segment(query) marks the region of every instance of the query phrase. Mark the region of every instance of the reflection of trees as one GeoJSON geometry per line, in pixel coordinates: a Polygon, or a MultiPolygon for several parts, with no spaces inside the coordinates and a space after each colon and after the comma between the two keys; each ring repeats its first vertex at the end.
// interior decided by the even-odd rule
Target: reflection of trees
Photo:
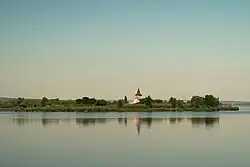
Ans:
{"type": "Polygon", "coordinates": [[[185,119],[184,118],[178,117],[172,117],[168,118],[165,118],[169,120],[170,124],[176,124],[181,122],[185,119]]]}
{"type": "Polygon", "coordinates": [[[176,120],[178,120],[174,117],[173,117],[169,118],[170,125],[171,124],[176,124],[176,120]]]}
{"type": "Polygon", "coordinates": [[[215,124],[219,124],[219,117],[215,118],[211,118],[213,117],[209,118],[206,118],[206,119],[205,123],[207,127],[210,126],[208,127],[215,125],[215,124]]]}
{"type": "Polygon", "coordinates": [[[140,134],[141,122],[139,122],[136,124],[137,130],[138,137],[140,134]]]}
{"type": "Polygon", "coordinates": [[[148,126],[148,128],[150,128],[152,124],[152,117],[149,117],[145,119],[146,122],[148,126]]]}
{"type": "Polygon", "coordinates": [[[195,126],[205,125],[205,127],[210,127],[214,126],[214,125],[219,123],[219,117],[192,117],[194,118],[189,118],[189,119],[194,127],[195,126]]]}
{"type": "Polygon", "coordinates": [[[120,124],[124,124],[126,128],[127,124],[127,118],[123,118],[119,117],[120,118],[117,118],[118,123],[120,124]]]}
{"type": "MultiPolygon", "coordinates": [[[[84,126],[94,125],[99,124],[105,124],[109,121],[118,121],[119,124],[124,126],[126,127],[129,119],[133,120],[136,118],[128,118],[124,117],[114,118],[81,118],[71,119],[70,117],[64,118],[66,119],[60,118],[51,118],[51,116],[44,114],[42,114],[40,118],[36,119],[35,119],[30,116],[21,114],[16,116],[12,119],[14,124],[21,126],[25,124],[29,124],[37,122],[37,123],[41,123],[43,127],[51,125],[58,125],[61,123],[68,123],[72,121],[75,121],[77,125],[84,126]]],[[[216,124],[219,124],[219,117],[193,117],[189,118],[181,117],[165,117],[159,118],[153,117],[150,115],[145,116],[147,117],[141,117],[143,118],[138,117],[137,119],[139,120],[139,124],[136,124],[136,127],[139,134],[140,132],[141,125],[143,127],[152,128],[152,124],[161,124],[166,121],[173,125],[178,124],[180,124],[183,120],[188,121],[194,126],[198,126],[212,127],[216,124]]]]}
{"type": "MultiPolygon", "coordinates": [[[[14,124],[17,124],[19,126],[26,124],[33,123],[37,121],[38,124],[40,122],[43,127],[51,125],[59,125],[61,123],[68,123],[75,120],[69,119],[51,118],[46,118],[43,114],[42,118],[38,119],[27,118],[21,117],[14,118],[12,119],[14,124]]],[[[75,121],[77,125],[86,126],[98,124],[104,124],[108,121],[107,120],[106,118],[76,118],[75,121]]],[[[127,119],[124,121],[126,126],[127,123],[127,119]]]]}
{"type": "Polygon", "coordinates": [[[140,130],[141,125],[147,125],[148,128],[150,128],[153,123],[162,123],[168,120],[170,124],[179,124],[183,121],[186,120],[190,120],[192,125],[198,125],[196,126],[205,125],[206,128],[211,127],[215,126],[214,125],[219,123],[219,117],[196,117],[190,118],[178,117],[160,118],[144,117],[145,118],[140,118],[140,124],[137,123],[136,125],[138,134],[139,136],[140,130]]]}
{"type": "Polygon", "coordinates": [[[121,124],[122,124],[123,120],[123,118],[118,118],[118,123],[121,124]]]}
{"type": "Polygon", "coordinates": [[[14,118],[13,121],[13,123],[18,125],[19,126],[23,126],[25,123],[26,122],[24,118],[14,118]]]}
{"type": "Polygon", "coordinates": [[[33,121],[26,116],[24,115],[18,115],[14,117],[13,116],[12,122],[13,120],[13,123],[19,126],[24,126],[22,125],[28,124],[32,122],[33,121]]]}
{"type": "Polygon", "coordinates": [[[127,118],[124,118],[124,124],[126,128],[127,125],[127,118]]]}
{"type": "Polygon", "coordinates": [[[149,129],[151,127],[153,119],[154,121],[157,121],[157,119],[154,119],[151,117],[144,117],[146,118],[141,118],[141,122],[142,124],[146,124],[148,127],[149,129]]]}
{"type": "Polygon", "coordinates": [[[60,123],[60,119],[58,118],[46,118],[50,116],[47,115],[47,113],[43,112],[41,116],[41,123],[43,127],[51,125],[58,125],[60,123]]]}
{"type": "Polygon", "coordinates": [[[104,124],[108,121],[107,120],[106,118],[76,118],[76,124],[79,125],[86,126],[98,124],[104,124]]]}
{"type": "Polygon", "coordinates": [[[58,125],[60,123],[60,119],[54,119],[42,118],[41,121],[42,126],[44,127],[50,125],[58,125]]]}

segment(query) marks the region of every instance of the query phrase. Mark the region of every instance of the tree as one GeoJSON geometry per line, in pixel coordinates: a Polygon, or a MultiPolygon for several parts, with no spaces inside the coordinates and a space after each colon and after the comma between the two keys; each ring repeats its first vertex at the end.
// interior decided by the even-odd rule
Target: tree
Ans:
{"type": "Polygon", "coordinates": [[[154,99],[153,102],[154,103],[163,103],[163,100],[158,99],[154,99]]]}
{"type": "Polygon", "coordinates": [[[92,105],[96,104],[97,100],[94,98],[84,97],[82,98],[83,102],[82,103],[86,105],[92,105]]]}
{"type": "Polygon", "coordinates": [[[102,99],[98,100],[96,102],[97,107],[98,106],[103,106],[108,104],[106,100],[102,99]]]}
{"type": "Polygon", "coordinates": [[[123,107],[123,100],[119,99],[117,103],[117,107],[119,108],[123,107]]]}
{"type": "Polygon", "coordinates": [[[24,108],[28,108],[26,107],[30,106],[29,101],[27,100],[23,100],[21,104],[20,103],[20,107],[24,108]]]}
{"type": "Polygon", "coordinates": [[[76,103],[78,104],[82,104],[83,102],[83,100],[81,99],[76,99],[76,103]]]}
{"type": "Polygon", "coordinates": [[[124,99],[124,103],[127,104],[128,102],[127,96],[125,96],[124,99]]]}
{"type": "Polygon", "coordinates": [[[194,107],[199,108],[197,107],[204,106],[204,99],[206,98],[198,96],[193,96],[191,99],[191,106],[194,107]]]}
{"type": "Polygon", "coordinates": [[[82,99],[82,103],[85,104],[89,104],[90,103],[90,99],[87,97],[83,97],[82,99]]]}
{"type": "Polygon", "coordinates": [[[19,97],[16,101],[16,103],[19,107],[21,104],[24,100],[24,98],[19,97]]]}
{"type": "Polygon", "coordinates": [[[205,95],[204,104],[207,106],[211,107],[215,107],[219,105],[220,103],[218,98],[216,98],[212,95],[205,95]]]}
{"type": "Polygon", "coordinates": [[[151,97],[150,98],[150,94],[146,99],[146,103],[145,104],[150,108],[152,108],[152,101],[153,101],[151,97]]]}
{"type": "Polygon", "coordinates": [[[184,104],[184,101],[182,100],[177,100],[177,107],[182,108],[183,108],[184,104]]]}
{"type": "Polygon", "coordinates": [[[172,96],[169,100],[169,102],[172,106],[172,108],[176,108],[177,103],[177,99],[173,97],[172,96]]]}
{"type": "Polygon", "coordinates": [[[148,97],[141,99],[139,103],[141,104],[145,104],[146,105],[150,108],[152,108],[152,101],[153,101],[151,97],[150,98],[150,94],[148,97]]]}
{"type": "Polygon", "coordinates": [[[44,107],[48,104],[49,100],[45,97],[43,97],[41,103],[42,107],[44,107]]]}
{"type": "Polygon", "coordinates": [[[59,104],[60,101],[59,98],[57,98],[54,100],[54,104],[59,104]]]}
{"type": "Polygon", "coordinates": [[[96,104],[97,100],[94,98],[90,98],[88,103],[91,105],[92,105],[96,104]]]}

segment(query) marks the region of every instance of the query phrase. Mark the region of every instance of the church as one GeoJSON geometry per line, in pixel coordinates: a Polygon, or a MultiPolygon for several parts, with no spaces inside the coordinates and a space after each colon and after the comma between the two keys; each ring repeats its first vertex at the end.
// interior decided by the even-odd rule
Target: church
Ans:
{"type": "Polygon", "coordinates": [[[139,103],[142,98],[142,95],[139,88],[138,89],[135,95],[135,99],[134,100],[131,104],[134,104],[139,103]]]}

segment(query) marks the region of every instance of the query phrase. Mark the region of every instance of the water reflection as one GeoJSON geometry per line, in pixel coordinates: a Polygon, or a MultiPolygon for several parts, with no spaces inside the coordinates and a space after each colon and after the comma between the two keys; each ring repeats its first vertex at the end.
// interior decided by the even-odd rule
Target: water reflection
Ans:
{"type": "Polygon", "coordinates": [[[26,124],[33,124],[37,122],[37,121],[29,117],[30,116],[19,114],[21,115],[18,115],[14,117],[13,116],[12,122],[17,125],[20,126],[24,126],[26,124]]]}
{"type": "Polygon", "coordinates": [[[76,118],[75,120],[76,124],[82,126],[86,126],[93,125],[93,126],[97,124],[105,124],[107,123],[107,119],[105,118],[76,118]]]}
{"type": "Polygon", "coordinates": [[[179,117],[173,117],[169,118],[170,125],[171,124],[177,124],[181,123],[184,119],[185,118],[179,117]]]}
{"type": "Polygon", "coordinates": [[[216,124],[219,124],[219,117],[206,117],[202,118],[196,117],[191,117],[193,118],[189,118],[189,119],[191,122],[194,128],[195,127],[200,127],[201,125],[205,125],[206,128],[212,127],[216,124]]]}
{"type": "Polygon", "coordinates": [[[127,125],[127,118],[123,118],[119,117],[118,119],[117,117],[118,124],[120,125],[124,124],[125,128],[127,125]]]}
{"type": "Polygon", "coordinates": [[[103,125],[109,123],[107,122],[112,122],[117,121],[119,125],[124,125],[126,128],[128,123],[133,125],[136,129],[137,134],[140,135],[141,127],[146,127],[150,130],[152,128],[153,124],[163,124],[177,125],[182,123],[183,122],[190,122],[192,125],[192,127],[202,127],[209,128],[213,127],[217,124],[219,124],[219,117],[192,117],[188,118],[182,117],[153,117],[149,115],[150,116],[144,117],[137,116],[134,118],[121,117],[115,118],[69,118],[71,117],[63,118],[49,118],[45,116],[47,115],[42,115],[41,117],[35,118],[30,117],[30,116],[19,115],[12,118],[13,123],[19,126],[23,126],[26,124],[31,124],[40,123],[43,127],[47,127],[51,125],[58,125],[62,124],[75,122],[75,124],[79,127],[81,127],[94,126],[98,124],[103,125]]]}
{"type": "Polygon", "coordinates": [[[127,118],[124,118],[124,124],[126,128],[127,125],[127,118]]]}
{"type": "Polygon", "coordinates": [[[23,118],[19,119],[14,119],[12,120],[14,124],[17,124],[19,126],[23,126],[25,124],[29,123],[30,120],[27,120],[26,118],[26,120],[23,118]]]}
{"type": "Polygon", "coordinates": [[[43,127],[51,125],[59,125],[61,120],[59,119],[54,119],[42,118],[41,120],[41,124],[43,127]]]}
{"type": "Polygon", "coordinates": [[[142,118],[141,120],[140,116],[137,116],[135,119],[136,126],[138,137],[140,135],[140,131],[142,122],[142,118]]]}

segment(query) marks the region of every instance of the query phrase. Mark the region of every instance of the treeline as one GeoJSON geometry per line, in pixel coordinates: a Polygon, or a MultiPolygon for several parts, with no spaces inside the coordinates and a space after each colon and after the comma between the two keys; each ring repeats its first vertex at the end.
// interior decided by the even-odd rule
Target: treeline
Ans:
{"type": "Polygon", "coordinates": [[[0,101],[0,108],[12,108],[17,107],[24,108],[28,108],[32,107],[37,108],[42,107],[61,106],[69,107],[70,106],[104,106],[110,104],[112,104],[112,101],[108,101],[103,99],[98,99],[86,97],[80,98],[82,99],[70,100],[59,100],[58,98],[54,99],[49,99],[45,97],[44,97],[41,99],[27,99],[20,97],[16,99],[15,99],[0,101]]]}
{"type": "Polygon", "coordinates": [[[109,104],[111,103],[103,99],[98,99],[86,97],[81,98],[83,99],[76,99],[76,103],[78,104],[89,105],[104,106],[108,104],[109,104]]]}
{"type": "Polygon", "coordinates": [[[172,108],[176,108],[193,107],[197,108],[202,107],[218,107],[220,104],[219,98],[217,98],[212,95],[205,95],[205,97],[195,96],[192,97],[191,100],[184,102],[184,100],[178,99],[174,97],[172,97],[167,101],[160,100],[158,99],[154,100],[149,96],[141,100],[139,104],[144,104],[151,108],[156,104],[157,107],[157,104],[170,104],[172,108]]]}
{"type": "Polygon", "coordinates": [[[191,99],[186,101],[172,97],[168,100],[152,99],[150,95],[140,100],[140,102],[136,104],[129,104],[128,100],[125,95],[123,99],[113,100],[115,101],[110,101],[103,99],[98,99],[91,97],[86,97],[79,98],[75,100],[69,100],[49,99],[45,97],[41,99],[25,99],[20,97],[16,99],[0,101],[0,109],[2,110],[6,109],[13,110],[18,110],[27,109],[27,111],[72,111],[76,110],[83,111],[140,111],[208,111],[231,110],[238,110],[238,108],[236,107],[221,105],[219,98],[217,98],[212,95],[205,95],[204,97],[198,96],[192,96],[191,99]]]}
{"type": "MultiPolygon", "coordinates": [[[[219,98],[215,97],[212,95],[205,95],[204,97],[198,96],[192,96],[191,99],[186,101],[172,97],[168,100],[154,99],[152,99],[150,95],[140,100],[140,102],[136,104],[129,104],[128,100],[126,96],[122,99],[121,99],[114,101],[98,100],[94,98],[84,97],[81,99],[77,99],[75,103],[87,106],[103,106],[113,108],[130,108],[134,109],[141,108],[146,109],[144,108],[158,109],[156,110],[162,109],[166,109],[170,110],[171,109],[192,110],[202,109],[206,110],[210,109],[215,110],[219,110],[219,108],[222,108],[222,104],[220,103],[219,98]]],[[[235,110],[236,109],[231,106],[227,105],[228,111],[229,109],[233,109],[235,110]]],[[[224,109],[226,110],[225,106],[224,109]]]]}
{"type": "Polygon", "coordinates": [[[33,108],[40,107],[46,107],[46,106],[70,104],[74,103],[74,100],[59,100],[58,98],[54,99],[49,99],[45,97],[44,97],[41,99],[26,99],[22,97],[18,97],[20,98],[7,100],[3,101],[0,101],[0,108],[13,108],[17,107],[22,108],[30,108],[35,107],[33,108]]]}

